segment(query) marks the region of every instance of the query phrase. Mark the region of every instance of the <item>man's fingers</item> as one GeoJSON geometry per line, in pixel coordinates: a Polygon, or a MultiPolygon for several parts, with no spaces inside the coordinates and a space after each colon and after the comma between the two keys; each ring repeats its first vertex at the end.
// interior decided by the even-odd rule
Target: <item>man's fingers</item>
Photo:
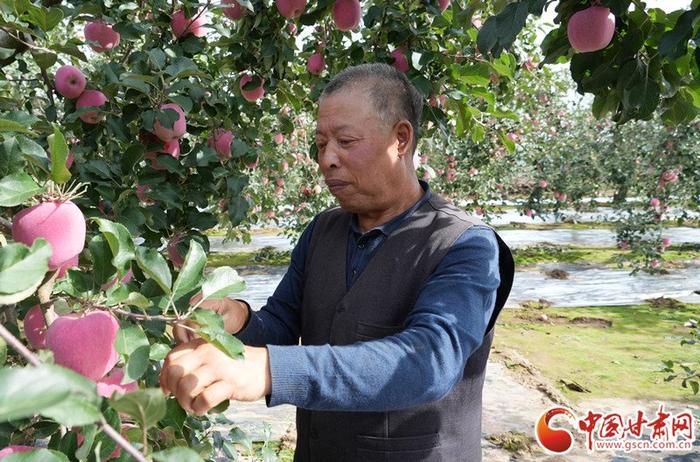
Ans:
{"type": "Polygon", "coordinates": [[[176,323],[173,329],[173,333],[176,343],[180,344],[189,342],[197,338],[196,333],[186,327],[196,328],[196,324],[188,320],[176,323]]]}
{"type": "Polygon", "coordinates": [[[191,297],[189,302],[191,306],[193,306],[197,304],[202,298],[203,295],[201,291],[191,297]]]}
{"type": "Polygon", "coordinates": [[[209,410],[224,401],[230,399],[230,385],[223,381],[218,381],[205,388],[192,402],[191,406],[194,413],[198,415],[204,415],[209,410]]]}
{"type": "Polygon", "coordinates": [[[201,354],[196,352],[196,348],[205,342],[199,338],[194,341],[177,346],[167,355],[160,376],[160,384],[165,393],[169,394],[176,391],[178,382],[181,377],[193,370],[196,370],[201,365],[201,354]]]}
{"type": "Polygon", "coordinates": [[[193,411],[192,405],[194,400],[205,388],[219,380],[216,370],[205,366],[183,376],[179,379],[175,393],[179,403],[183,408],[189,412],[193,411]]]}

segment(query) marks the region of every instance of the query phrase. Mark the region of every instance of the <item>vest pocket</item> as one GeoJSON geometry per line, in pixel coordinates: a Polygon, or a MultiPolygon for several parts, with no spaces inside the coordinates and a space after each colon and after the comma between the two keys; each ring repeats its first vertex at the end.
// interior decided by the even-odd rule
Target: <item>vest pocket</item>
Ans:
{"type": "Polygon", "coordinates": [[[388,326],[380,326],[372,324],[360,322],[358,320],[356,327],[356,335],[359,340],[368,339],[378,339],[395,334],[403,329],[403,326],[396,326],[392,325],[388,326]]]}
{"type": "Polygon", "coordinates": [[[428,434],[402,437],[380,437],[365,435],[356,435],[358,460],[367,461],[399,461],[424,460],[434,452],[441,444],[439,433],[432,433],[428,434]]]}

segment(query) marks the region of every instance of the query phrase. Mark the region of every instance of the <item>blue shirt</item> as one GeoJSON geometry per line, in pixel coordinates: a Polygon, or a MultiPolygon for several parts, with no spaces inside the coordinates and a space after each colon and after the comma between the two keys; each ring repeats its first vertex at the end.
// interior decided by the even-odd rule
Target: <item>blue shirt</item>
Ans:
{"type": "MultiPolygon", "coordinates": [[[[274,293],[257,313],[250,311],[249,320],[237,336],[246,345],[267,347],[272,381],[271,394],[266,397],[267,406],[273,406],[285,403],[312,410],[361,411],[387,411],[409,408],[443,398],[461,378],[468,358],[481,344],[495,304],[497,289],[500,283],[497,240],[492,229],[482,225],[473,225],[458,238],[419,292],[415,306],[407,318],[402,331],[388,337],[346,345],[299,345],[300,331],[300,314],[303,296],[305,255],[309,248],[315,217],[304,231],[292,252],[290,266],[274,293]]],[[[347,287],[351,287],[376,251],[390,234],[430,198],[432,193],[427,183],[420,179],[424,194],[412,207],[391,220],[364,233],[360,231],[355,214],[352,221],[347,250],[347,287]]]]}

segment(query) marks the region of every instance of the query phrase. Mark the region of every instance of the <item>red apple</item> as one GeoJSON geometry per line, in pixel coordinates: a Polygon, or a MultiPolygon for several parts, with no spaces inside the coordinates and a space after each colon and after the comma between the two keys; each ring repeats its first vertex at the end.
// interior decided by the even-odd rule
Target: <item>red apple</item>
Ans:
{"type": "Polygon", "coordinates": [[[348,31],[354,29],[359,25],[361,18],[361,6],[359,0],[336,0],[333,7],[333,18],[337,28],[342,31],[348,31]]]}
{"type": "Polygon", "coordinates": [[[86,87],[86,79],[83,73],[75,67],[70,65],[64,65],[57,70],[55,77],[55,87],[59,94],[69,99],[74,99],[79,97],[86,87]]]}
{"type": "Polygon", "coordinates": [[[26,313],[23,323],[25,336],[32,347],[36,349],[42,349],[46,348],[46,335],[47,327],[45,317],[40,305],[35,305],[26,313]]]}
{"type": "Polygon", "coordinates": [[[84,30],[85,39],[91,42],[90,46],[97,52],[103,52],[111,50],[119,45],[120,41],[120,34],[112,29],[112,26],[106,24],[100,21],[87,23],[84,30]]]}
{"type": "Polygon", "coordinates": [[[231,131],[220,128],[216,128],[210,135],[208,139],[208,145],[217,152],[219,158],[223,161],[231,158],[231,146],[233,138],[233,134],[231,131]]]}
{"type": "Polygon", "coordinates": [[[174,139],[171,141],[163,143],[163,148],[159,151],[154,151],[146,152],[144,156],[147,159],[151,161],[151,167],[155,170],[165,170],[166,167],[159,165],[157,158],[159,154],[167,154],[176,159],[179,159],[180,151],[179,140],[174,139]]]}
{"type": "Polygon", "coordinates": [[[100,379],[111,370],[118,361],[119,357],[114,347],[114,343],[120,323],[107,311],[93,311],[86,314],[78,314],[74,313],[58,317],[48,328],[46,340],[47,347],[53,352],[55,363],[75,371],[95,381],[100,379]]]}
{"type": "Polygon", "coordinates": [[[130,382],[126,384],[121,384],[124,374],[123,368],[115,368],[106,376],[97,381],[97,391],[98,395],[108,398],[111,398],[114,393],[123,394],[137,390],[138,386],[137,382],[130,382]]]}
{"type": "MultiPolygon", "coordinates": [[[[78,99],[76,103],[76,108],[79,109],[83,107],[102,107],[107,101],[107,97],[102,92],[95,90],[85,90],[78,99]]],[[[91,111],[83,113],[79,116],[82,121],[88,124],[96,124],[102,121],[104,117],[103,115],[95,111],[91,111]]]]}
{"type": "Polygon", "coordinates": [[[275,2],[278,10],[282,16],[288,19],[294,18],[300,16],[304,11],[306,7],[307,1],[305,0],[276,0],[275,2]]]}
{"type": "Polygon", "coordinates": [[[178,118],[174,123],[172,128],[163,127],[159,120],[156,118],[153,129],[153,133],[161,140],[165,142],[171,141],[184,135],[186,131],[186,122],[184,110],[177,104],[173,103],[167,103],[160,106],[161,112],[169,109],[178,112],[178,118]]]}
{"type": "Polygon", "coordinates": [[[223,0],[222,5],[232,5],[223,9],[223,14],[230,19],[234,20],[238,20],[245,16],[247,10],[240,5],[236,0],[223,0]]]}
{"type": "Polygon", "coordinates": [[[260,99],[264,96],[264,78],[260,82],[260,86],[256,88],[249,90],[245,90],[243,89],[245,85],[253,80],[253,78],[250,74],[246,74],[241,78],[239,86],[240,86],[242,96],[249,102],[254,102],[260,99]]]}
{"type": "Polygon", "coordinates": [[[316,52],[310,56],[308,60],[307,67],[308,72],[314,75],[320,75],[324,71],[325,67],[325,61],[322,53],[316,52]]]}
{"type": "Polygon", "coordinates": [[[183,10],[178,10],[173,16],[171,22],[171,26],[174,34],[178,39],[191,33],[197,37],[202,37],[206,35],[206,30],[204,26],[206,22],[203,13],[201,14],[197,13],[193,18],[187,18],[183,10]]]}
{"type": "Polygon", "coordinates": [[[86,228],[85,217],[77,206],[72,201],[60,202],[49,201],[24,209],[14,216],[12,226],[12,236],[15,241],[31,246],[36,238],[45,238],[52,245],[52,254],[49,260],[49,269],[55,270],[77,256],[83,249],[85,244],[86,228]]]}
{"type": "Polygon", "coordinates": [[[567,28],[567,35],[571,45],[575,50],[583,53],[597,51],[606,48],[611,41],[615,31],[615,17],[608,8],[601,6],[592,6],[588,8],[574,13],[569,20],[567,28]]]}
{"type": "Polygon", "coordinates": [[[396,49],[389,54],[393,59],[393,65],[398,71],[406,73],[410,68],[409,64],[406,57],[401,49],[396,49]]]}

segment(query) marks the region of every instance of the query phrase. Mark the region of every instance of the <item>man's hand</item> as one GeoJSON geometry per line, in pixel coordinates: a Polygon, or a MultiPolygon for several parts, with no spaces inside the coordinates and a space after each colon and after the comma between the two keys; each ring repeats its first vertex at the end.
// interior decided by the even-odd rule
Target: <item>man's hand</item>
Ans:
{"type": "Polygon", "coordinates": [[[173,394],[183,409],[190,413],[202,415],[225,400],[255,401],[271,393],[271,380],[268,351],[266,347],[245,347],[244,359],[234,360],[212,345],[201,339],[196,339],[191,342],[179,345],[171,351],[165,359],[160,376],[160,386],[166,394],[173,394]]]}
{"type": "MultiPolygon", "coordinates": [[[[245,303],[227,298],[219,299],[205,300],[198,308],[211,310],[219,314],[223,317],[225,331],[231,334],[239,333],[248,318],[248,310],[245,303]]],[[[184,321],[174,326],[173,335],[177,343],[186,343],[198,338],[193,331],[182,326],[196,327],[191,321],[184,321]]],[[[200,302],[203,293],[199,292],[190,299],[190,305],[193,306],[200,302]]]]}

